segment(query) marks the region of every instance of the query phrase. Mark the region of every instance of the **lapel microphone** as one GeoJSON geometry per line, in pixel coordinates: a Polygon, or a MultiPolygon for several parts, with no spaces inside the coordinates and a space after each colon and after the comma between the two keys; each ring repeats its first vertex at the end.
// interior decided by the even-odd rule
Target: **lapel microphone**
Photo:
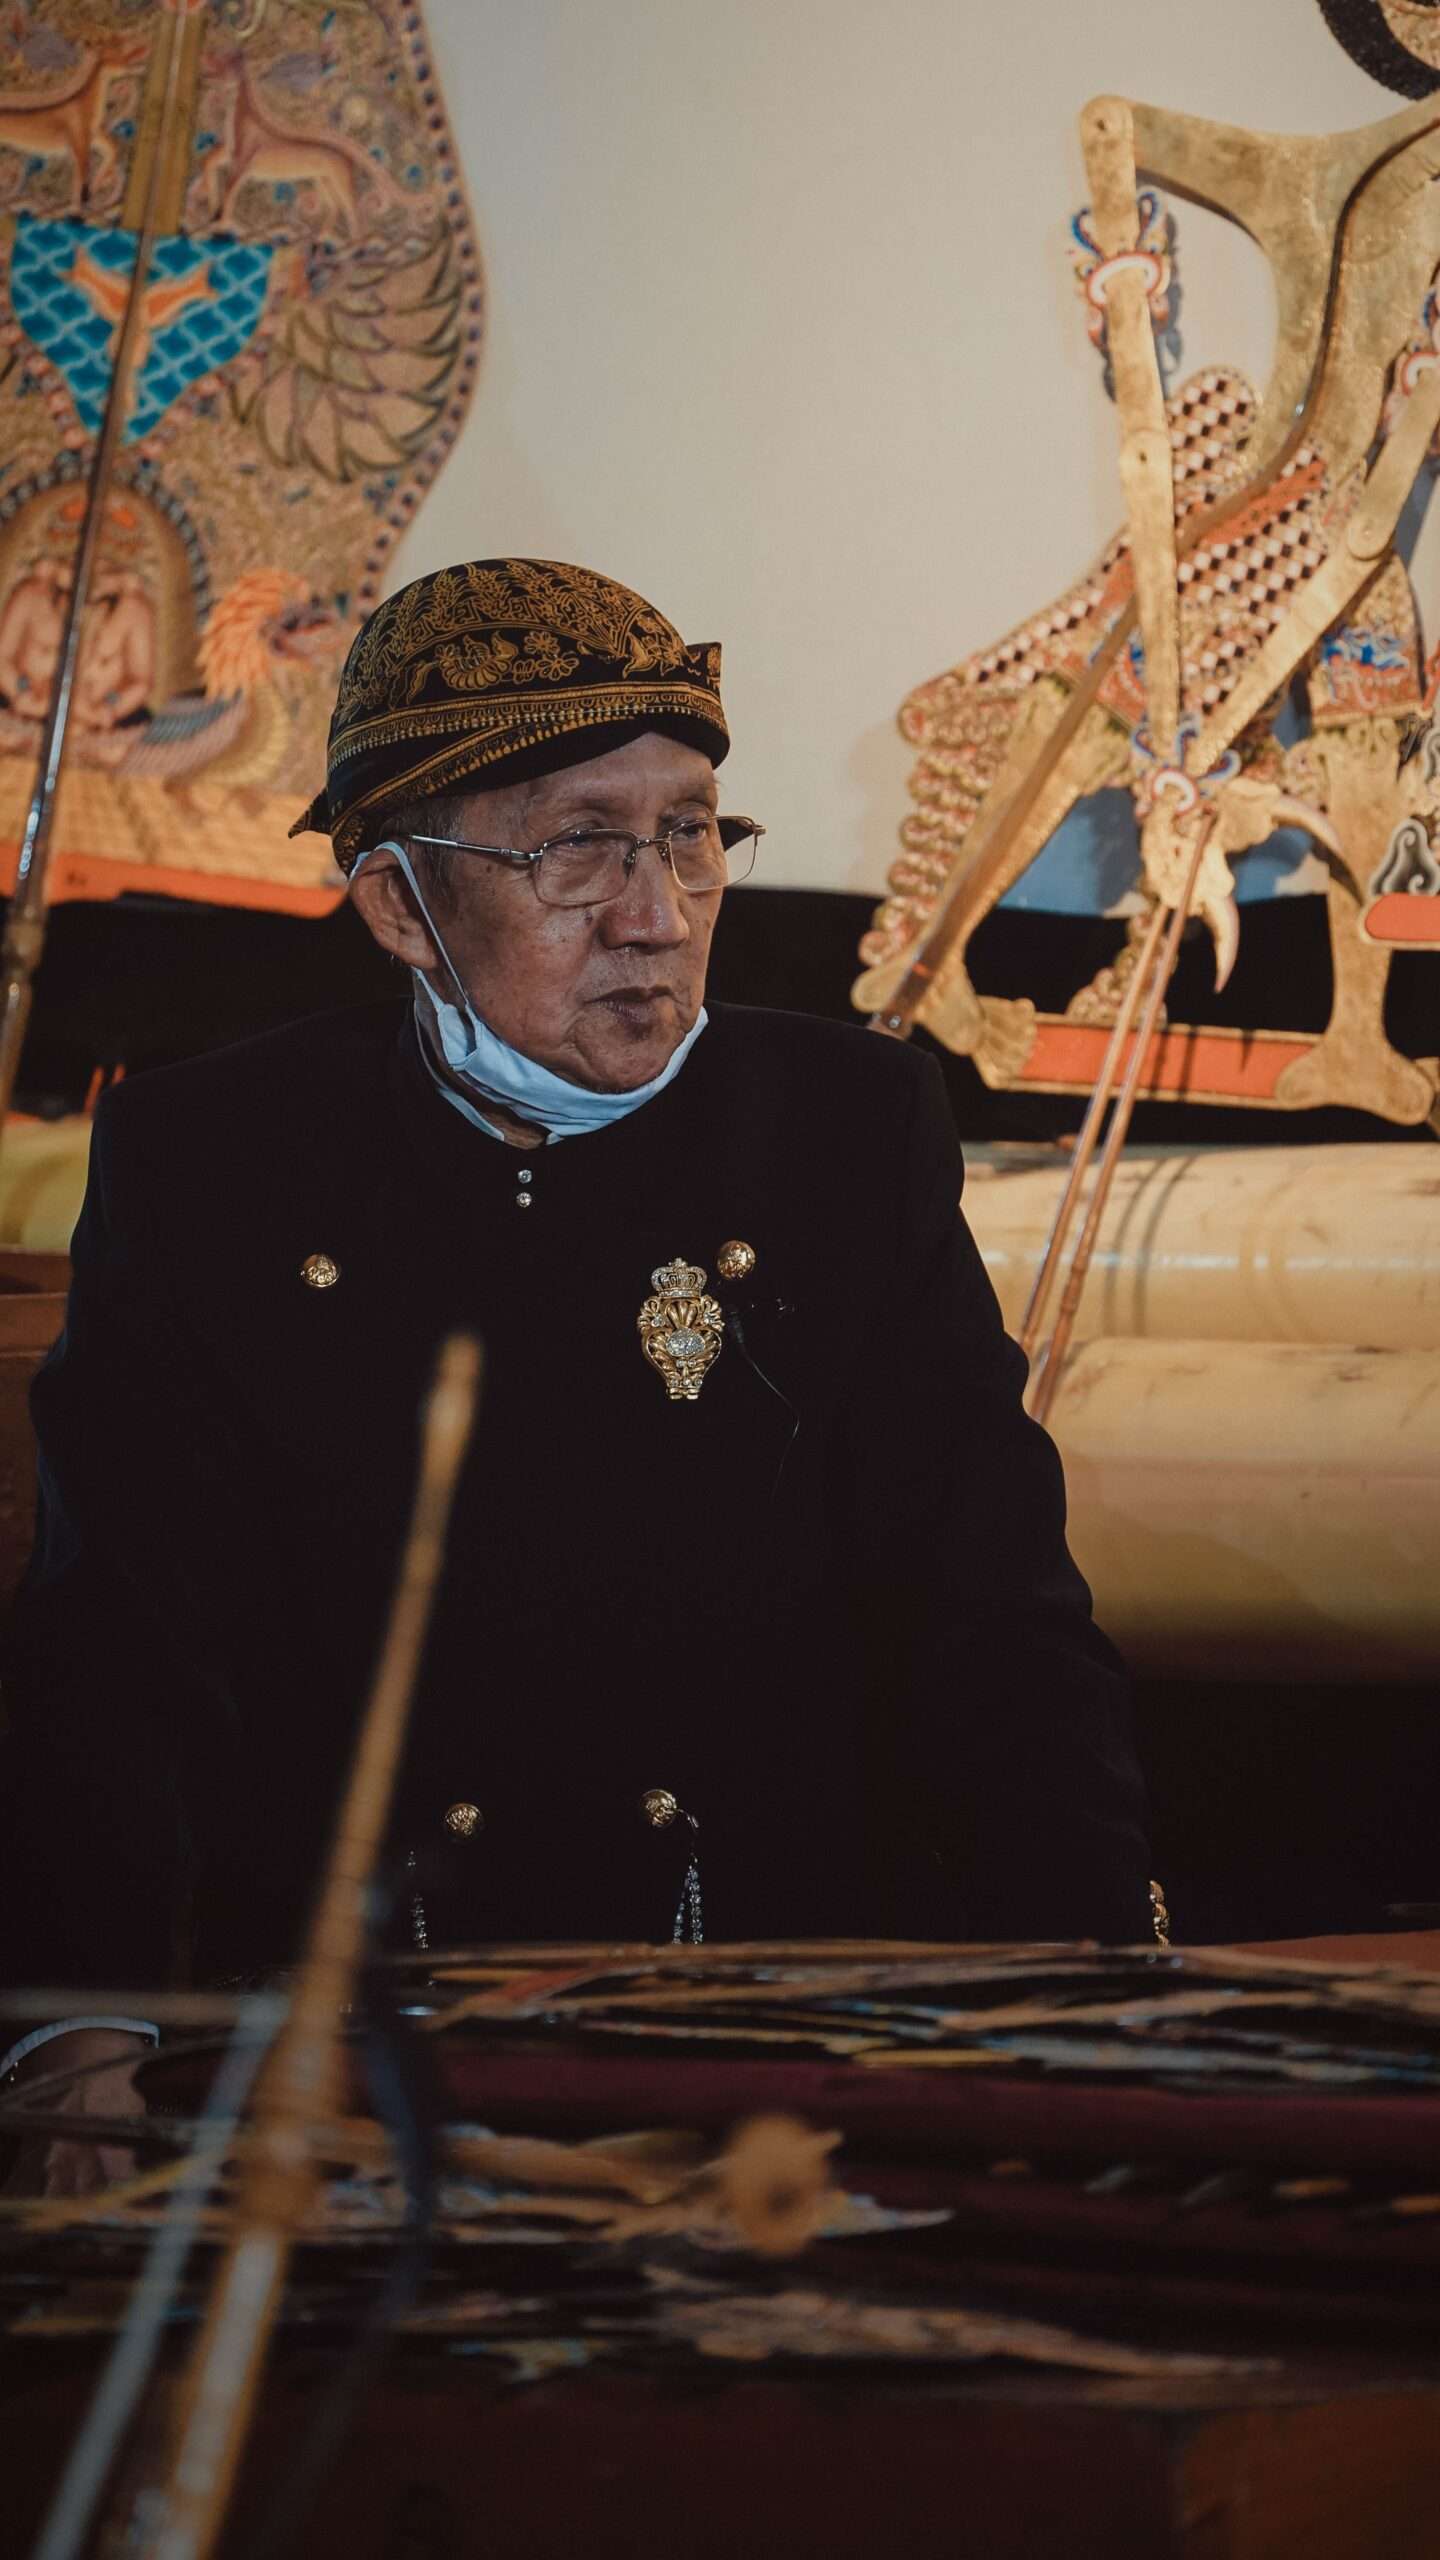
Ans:
{"type": "Polygon", "coordinates": [[[794,1309],[778,1293],[755,1286],[758,1257],[753,1246],[734,1238],[717,1249],[716,1264],[729,1331],[746,1358],[754,1362],[745,1331],[754,1318],[780,1320],[790,1315],[794,1309]]]}
{"type": "Polygon", "coordinates": [[[716,1266],[726,1318],[726,1330],[757,1380],[782,1407],[790,1419],[790,1428],[771,1488],[772,1501],[778,1489],[781,1476],[800,1429],[801,1416],[796,1406],[759,1361],[747,1337],[747,1329],[755,1318],[778,1322],[793,1313],[793,1307],[776,1292],[755,1286],[758,1257],[753,1247],[735,1238],[722,1245],[716,1254],[716,1266]]]}

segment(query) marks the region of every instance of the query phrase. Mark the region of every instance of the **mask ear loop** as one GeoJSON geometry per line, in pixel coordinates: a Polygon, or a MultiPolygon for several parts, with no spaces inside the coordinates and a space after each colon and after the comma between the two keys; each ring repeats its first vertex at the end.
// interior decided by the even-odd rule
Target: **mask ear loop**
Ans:
{"type": "MultiPolygon", "coordinates": [[[[462,1016],[479,1021],[447,946],[429,910],[405,848],[396,839],[386,839],[360,853],[350,871],[351,881],[371,853],[388,852],[394,857],[424,919],[455,988],[462,1016]]],[[[423,993],[437,1023],[441,1002],[424,971],[412,967],[411,976],[423,993]]],[[[504,1144],[504,1132],[482,1114],[476,1114],[480,1125],[489,1135],[504,1144]]],[[[415,1018],[415,1034],[423,1049],[433,1046],[417,1011],[415,1018]]],[[[417,1895],[418,1924],[423,1928],[423,1904],[417,1895]]]]}
{"type": "MultiPolygon", "coordinates": [[[[361,852],[352,866],[350,877],[352,882],[365,862],[375,853],[388,853],[393,856],[413,897],[452,982],[462,1015],[471,1011],[471,1001],[457,968],[420,889],[410,857],[401,843],[394,839],[386,839],[361,852]]],[[[425,985],[427,993],[434,1001],[434,993],[424,972],[416,968],[411,973],[425,985]]]]}

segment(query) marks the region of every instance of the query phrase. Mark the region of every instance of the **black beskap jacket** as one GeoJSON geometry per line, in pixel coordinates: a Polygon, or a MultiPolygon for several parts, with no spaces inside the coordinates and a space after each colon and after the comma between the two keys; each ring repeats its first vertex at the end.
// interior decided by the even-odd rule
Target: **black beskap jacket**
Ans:
{"type": "Polygon", "coordinates": [[[123,1085],[100,1108],[66,1331],[34,1388],[43,1477],[37,1543],[7,1647],[8,1740],[0,1882],[9,1977],[143,1986],[186,1966],[204,1980],[293,1956],[379,1641],[413,1481],[418,1409],[439,1337],[460,1325],[483,1335],[488,1377],[428,1651],[394,1823],[398,1934],[409,1924],[403,1857],[414,1849],[431,1938],[668,1938],[687,1856],[698,1848],[707,1935],[1146,1936],[1147,1860],[1122,1674],[1064,1546],[1062,1477],[1050,1442],[1021,1412],[1022,1368],[957,1205],[962,1168],[938,1072],[918,1051],[797,1016],[720,1007],[673,1086],[619,1125],[534,1152],[505,1148],[463,1122],[425,1074],[408,1004],[324,1017],[123,1085]],[[672,1403],[640,1350],[635,1320],[656,1267],[679,1256],[708,1272],[726,1239],[751,1243],[758,1264],[697,1403],[672,1403]],[[695,1822],[651,1828],[639,1799],[666,1788],[695,1822]],[[469,1841],[445,1830],[452,1804],[480,1809],[469,1841]],[[315,1253],[339,1266],[324,1290],[301,1277],[315,1253]]]}

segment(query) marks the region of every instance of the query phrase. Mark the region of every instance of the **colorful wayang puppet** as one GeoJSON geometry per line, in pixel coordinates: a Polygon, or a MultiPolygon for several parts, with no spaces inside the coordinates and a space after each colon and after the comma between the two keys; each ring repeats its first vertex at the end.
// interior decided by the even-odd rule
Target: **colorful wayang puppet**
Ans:
{"type": "Polygon", "coordinates": [[[11,0],[0,12],[0,885],[13,874],[140,221],[151,154],[161,154],[160,211],[120,452],[104,506],[60,796],[51,895],[99,897],[137,888],[307,913],[324,912],[343,890],[322,838],[288,836],[320,770],[336,670],[358,620],[378,598],[385,561],[453,443],[474,382],[483,314],[477,253],[419,9],[408,0],[163,0],[11,0]],[[162,113],[160,39],[177,6],[184,21],[179,106],[162,113]]]}

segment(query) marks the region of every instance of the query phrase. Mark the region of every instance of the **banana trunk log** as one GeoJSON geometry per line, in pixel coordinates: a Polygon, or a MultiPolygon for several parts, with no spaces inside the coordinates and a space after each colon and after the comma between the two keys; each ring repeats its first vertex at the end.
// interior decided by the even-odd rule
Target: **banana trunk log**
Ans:
{"type": "MultiPolygon", "coordinates": [[[[1075,1328],[1080,1336],[1343,1345],[1440,1352],[1440,1150],[1421,1144],[1378,1144],[1132,1151],[1121,1160],[1075,1328]]],[[[965,1208],[1012,1331],[1017,1328],[1063,1186],[1066,1163],[1003,1148],[969,1148],[965,1208]]]]}
{"type": "MultiPolygon", "coordinates": [[[[1073,1549],[1095,1592],[1097,1615],[1140,1671],[1177,1677],[1376,1682],[1434,1679],[1440,1660],[1440,1155],[1420,1145],[1384,1144],[1131,1152],[1120,1165],[1050,1422],[1066,1464],[1073,1549]]],[[[1064,1160],[1036,1162],[1028,1150],[971,1149],[965,1206],[1012,1330],[1017,1326],[1064,1181],[1064,1160]]]]}
{"type": "Polygon", "coordinates": [[[1359,1350],[1291,1343],[1101,1338],[1079,1345],[1066,1361],[1050,1424],[1066,1465],[1072,1549],[1095,1594],[1097,1616],[1139,1672],[1179,1677],[1333,1683],[1433,1681],[1440,1658],[1440,1354],[1411,1350],[1359,1350]]]}

